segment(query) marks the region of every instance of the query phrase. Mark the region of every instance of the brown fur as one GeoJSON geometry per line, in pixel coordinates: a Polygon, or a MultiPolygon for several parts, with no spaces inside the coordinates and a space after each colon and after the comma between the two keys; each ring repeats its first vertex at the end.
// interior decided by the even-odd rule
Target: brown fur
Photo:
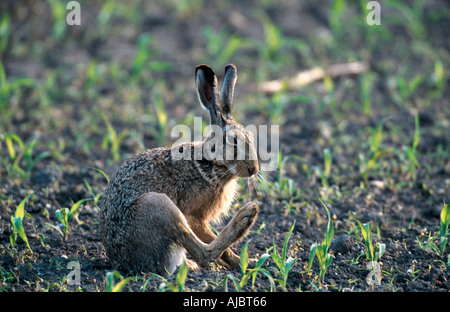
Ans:
{"type": "MultiPolygon", "coordinates": [[[[196,158],[200,160],[174,160],[173,149],[168,147],[151,149],[136,155],[125,161],[115,174],[108,185],[100,203],[101,213],[101,231],[102,241],[108,255],[115,265],[125,270],[129,270],[160,273],[172,272],[182,260],[184,249],[200,267],[217,258],[221,264],[231,268],[239,266],[239,257],[233,253],[229,247],[246,234],[255,220],[258,209],[254,203],[249,203],[239,210],[229,223],[217,237],[210,229],[209,223],[218,221],[222,215],[226,214],[236,193],[238,176],[248,177],[258,172],[258,162],[249,158],[256,153],[252,136],[233,120],[231,114],[234,85],[236,78],[236,70],[233,64],[227,66],[222,88],[223,102],[219,93],[214,72],[207,65],[201,65],[196,68],[197,91],[202,105],[210,114],[211,124],[217,125],[224,129],[224,142],[229,129],[233,129],[235,136],[245,140],[246,158],[242,160],[228,160],[196,158]]],[[[194,148],[204,146],[212,137],[208,137],[202,142],[183,143],[175,148],[182,150],[191,149],[191,156],[195,156],[199,149],[194,148]]],[[[196,268],[195,263],[189,262],[191,268],[196,268]]]]}

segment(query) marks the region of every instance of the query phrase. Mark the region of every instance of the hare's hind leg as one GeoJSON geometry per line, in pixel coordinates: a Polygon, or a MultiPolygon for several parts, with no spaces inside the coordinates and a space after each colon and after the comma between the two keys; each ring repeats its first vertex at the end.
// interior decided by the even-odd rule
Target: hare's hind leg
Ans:
{"type": "MultiPolygon", "coordinates": [[[[162,275],[166,273],[172,274],[179,265],[185,260],[191,270],[199,269],[197,265],[185,257],[186,248],[180,242],[180,238],[189,235],[190,229],[185,220],[181,212],[167,195],[162,193],[149,192],[143,195],[138,201],[136,206],[137,216],[135,229],[131,241],[132,243],[129,249],[134,262],[133,266],[139,268],[143,271],[156,273],[162,275]]],[[[200,249],[201,242],[195,242],[195,236],[193,240],[200,249]]]]}
{"type": "Polygon", "coordinates": [[[220,254],[227,250],[234,243],[246,235],[248,231],[255,221],[258,211],[258,207],[255,203],[251,202],[244,205],[224,228],[216,238],[207,245],[210,249],[221,250],[220,254]]]}
{"type": "MultiPolygon", "coordinates": [[[[204,242],[208,244],[215,240],[217,237],[210,228],[207,221],[201,220],[194,216],[186,216],[189,225],[196,235],[204,242]]],[[[231,248],[227,248],[222,254],[218,260],[220,264],[231,270],[238,266],[240,262],[240,257],[233,252],[231,248]]],[[[246,212],[251,211],[257,205],[251,202],[240,209],[240,211],[246,212]]],[[[228,228],[238,230],[234,224],[235,221],[231,221],[228,228]]],[[[235,217],[240,218],[239,212],[235,217]]]]}
{"type": "Polygon", "coordinates": [[[207,244],[201,241],[194,233],[189,226],[183,215],[183,221],[185,225],[185,228],[190,229],[185,234],[180,236],[179,244],[183,246],[199,265],[206,266],[209,262],[221,256],[221,254],[237,241],[245,235],[256,220],[258,209],[257,205],[253,203],[249,203],[242,208],[232,219],[229,223],[214,240],[207,244]]]}
{"type": "Polygon", "coordinates": [[[184,216],[170,198],[164,194],[149,192],[140,198],[138,203],[139,217],[137,228],[142,228],[142,233],[141,238],[145,240],[145,244],[141,249],[137,251],[143,254],[142,258],[153,259],[157,253],[163,254],[163,257],[168,263],[173,255],[173,246],[185,249],[199,265],[205,266],[211,261],[217,258],[231,245],[244,236],[256,219],[257,207],[255,204],[247,205],[240,210],[212,243],[206,244],[199,239],[190,228],[184,216]],[[165,242],[164,246],[158,242],[165,242]]]}

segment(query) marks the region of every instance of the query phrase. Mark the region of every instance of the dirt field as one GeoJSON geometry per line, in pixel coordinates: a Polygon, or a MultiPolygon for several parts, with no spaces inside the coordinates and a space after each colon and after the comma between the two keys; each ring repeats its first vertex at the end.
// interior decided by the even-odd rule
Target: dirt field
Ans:
{"type": "MultiPolygon", "coordinates": [[[[444,205],[450,201],[450,108],[448,87],[450,56],[450,7],[446,1],[381,1],[381,25],[368,25],[365,1],[281,1],[263,0],[245,1],[80,1],[81,25],[67,26],[65,1],[1,1],[0,6],[0,56],[4,69],[0,73],[0,290],[8,292],[82,291],[103,293],[124,280],[122,291],[214,291],[297,292],[302,291],[365,292],[448,292],[450,288],[450,247],[440,249],[440,218],[444,205]],[[130,275],[125,272],[115,274],[100,241],[98,201],[108,181],[98,169],[110,177],[125,158],[144,149],[171,144],[170,131],[177,123],[192,126],[194,116],[208,117],[198,103],[194,86],[194,69],[197,64],[208,63],[221,75],[225,65],[232,62],[237,66],[239,75],[235,97],[235,119],[244,125],[280,125],[280,165],[276,171],[262,173],[254,182],[239,180],[241,190],[230,215],[250,200],[257,202],[260,210],[256,223],[247,237],[233,247],[237,254],[247,241],[249,258],[257,260],[270,254],[254,277],[245,282],[240,268],[230,272],[214,263],[209,268],[188,273],[186,279],[180,279],[181,274],[163,278],[152,274],[130,275]],[[263,92],[258,88],[264,81],[294,76],[302,70],[363,61],[369,68],[357,75],[324,76],[315,81],[271,94],[263,92]],[[334,235],[329,251],[333,257],[321,280],[318,258],[309,264],[311,245],[322,242],[329,222],[321,198],[329,209],[334,235]],[[376,251],[386,246],[375,270],[368,268],[367,251],[358,221],[371,224],[372,244],[376,251]],[[30,247],[18,235],[14,245],[9,238],[15,234],[11,219],[22,199],[34,192],[26,202],[23,225],[30,247]],[[70,220],[67,236],[56,212],[83,199],[77,215],[70,220]],[[274,258],[281,250],[292,225],[283,265],[293,261],[288,273],[278,267],[274,258]],[[70,262],[79,264],[80,280],[74,283],[70,262]]],[[[220,232],[228,218],[214,228],[220,232]]]]}

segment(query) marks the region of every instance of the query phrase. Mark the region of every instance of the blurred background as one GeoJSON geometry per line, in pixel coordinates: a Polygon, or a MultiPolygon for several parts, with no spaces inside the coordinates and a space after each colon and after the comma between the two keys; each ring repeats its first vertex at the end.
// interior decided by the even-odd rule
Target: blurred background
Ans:
{"type": "MultiPolygon", "coordinates": [[[[1,85],[0,132],[10,133],[9,142],[18,148],[29,143],[63,163],[69,157],[75,160],[93,162],[103,169],[105,160],[111,165],[126,156],[142,149],[170,143],[169,133],[173,125],[183,123],[191,126],[194,116],[204,116],[195,96],[193,76],[196,64],[206,63],[214,68],[220,80],[226,63],[236,63],[239,77],[236,92],[235,119],[244,124],[281,124],[281,148],[283,153],[291,153],[322,162],[324,145],[336,144],[337,157],[356,159],[354,147],[367,140],[367,129],[387,120],[393,146],[401,147],[413,138],[415,114],[419,117],[421,125],[436,125],[424,149],[433,150],[439,145],[448,151],[449,107],[447,82],[448,78],[450,17],[448,2],[442,1],[380,1],[378,19],[381,25],[369,25],[368,16],[372,11],[367,1],[274,1],[270,0],[238,1],[171,0],[167,1],[78,1],[81,25],[68,25],[67,16],[73,12],[65,7],[68,1],[53,0],[17,1],[2,0],[0,4],[0,81],[1,85]],[[268,81],[293,77],[300,72],[355,62],[363,63],[364,69],[356,74],[323,75],[304,84],[284,86],[275,91],[265,92],[260,86],[268,81]]],[[[0,154],[8,159],[7,142],[3,133],[0,154]]],[[[26,175],[28,169],[19,163],[17,167],[26,175]]]]}

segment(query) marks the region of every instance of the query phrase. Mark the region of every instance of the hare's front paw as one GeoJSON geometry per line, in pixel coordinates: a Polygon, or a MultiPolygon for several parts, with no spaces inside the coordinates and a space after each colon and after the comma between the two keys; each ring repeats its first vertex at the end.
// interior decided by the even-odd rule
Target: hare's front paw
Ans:
{"type": "Polygon", "coordinates": [[[258,211],[258,207],[255,203],[251,202],[249,202],[242,207],[234,217],[233,219],[236,224],[237,228],[238,228],[245,231],[250,228],[253,224],[255,222],[258,211]]]}

